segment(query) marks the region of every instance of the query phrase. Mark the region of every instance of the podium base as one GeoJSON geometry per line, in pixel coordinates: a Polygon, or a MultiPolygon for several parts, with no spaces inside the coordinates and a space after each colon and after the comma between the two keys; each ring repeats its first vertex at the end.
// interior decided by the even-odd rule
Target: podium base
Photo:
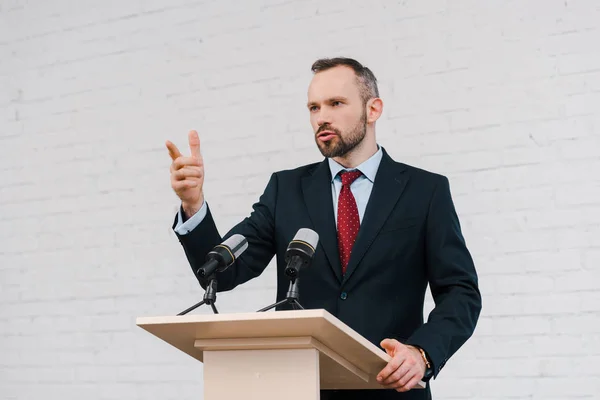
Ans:
{"type": "Polygon", "coordinates": [[[262,400],[279,400],[283,398],[287,400],[316,400],[320,399],[319,384],[319,352],[315,349],[307,349],[251,350],[244,350],[204,351],[204,399],[209,400],[235,400],[251,398],[256,398],[262,400]]]}

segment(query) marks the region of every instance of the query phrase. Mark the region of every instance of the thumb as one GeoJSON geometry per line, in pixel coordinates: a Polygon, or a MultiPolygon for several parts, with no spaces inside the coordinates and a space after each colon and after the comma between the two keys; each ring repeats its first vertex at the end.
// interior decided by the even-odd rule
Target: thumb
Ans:
{"type": "Polygon", "coordinates": [[[201,155],[200,150],[200,142],[198,134],[195,130],[191,130],[188,135],[190,151],[191,151],[191,156],[197,159],[200,159],[201,155]]]}
{"type": "Polygon", "coordinates": [[[386,352],[393,357],[396,350],[396,347],[397,341],[393,339],[384,339],[380,344],[381,347],[386,350],[386,352]]]}

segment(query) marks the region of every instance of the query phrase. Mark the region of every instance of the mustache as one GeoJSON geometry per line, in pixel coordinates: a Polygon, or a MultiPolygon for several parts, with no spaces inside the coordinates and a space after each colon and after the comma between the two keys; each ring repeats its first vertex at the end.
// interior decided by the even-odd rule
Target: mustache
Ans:
{"type": "Polygon", "coordinates": [[[339,136],[340,134],[340,132],[336,129],[327,124],[325,124],[321,126],[316,133],[317,137],[321,132],[326,131],[331,131],[335,133],[339,136]]]}

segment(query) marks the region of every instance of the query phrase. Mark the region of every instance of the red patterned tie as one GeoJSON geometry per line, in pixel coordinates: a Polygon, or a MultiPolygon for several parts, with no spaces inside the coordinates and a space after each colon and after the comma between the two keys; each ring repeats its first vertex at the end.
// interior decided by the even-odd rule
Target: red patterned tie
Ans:
{"type": "Polygon", "coordinates": [[[342,188],[339,196],[337,213],[338,241],[339,250],[342,269],[342,274],[345,274],[350,257],[352,248],[354,244],[360,226],[360,222],[358,210],[355,199],[350,189],[350,185],[359,177],[363,174],[359,171],[341,173],[342,183],[342,188]]]}

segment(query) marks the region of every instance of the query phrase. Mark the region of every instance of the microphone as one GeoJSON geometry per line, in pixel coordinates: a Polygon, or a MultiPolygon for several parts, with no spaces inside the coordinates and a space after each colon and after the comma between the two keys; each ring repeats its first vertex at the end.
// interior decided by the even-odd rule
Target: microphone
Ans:
{"type": "Polygon", "coordinates": [[[300,228],[293,239],[289,244],[285,254],[285,260],[286,264],[285,273],[289,278],[293,280],[297,277],[301,267],[303,266],[307,266],[311,261],[318,243],[319,235],[313,230],[306,228],[300,228]]]}
{"type": "Polygon", "coordinates": [[[214,247],[206,256],[206,263],[196,271],[197,275],[203,278],[211,275],[216,272],[222,272],[235,262],[235,261],[248,247],[247,239],[243,235],[235,234],[222,243],[214,247]]]}
{"type": "Polygon", "coordinates": [[[298,275],[302,266],[308,266],[313,258],[319,238],[319,235],[313,230],[306,228],[300,228],[297,232],[294,238],[289,244],[284,257],[286,263],[285,274],[290,280],[290,285],[285,299],[284,299],[257,311],[264,312],[284,304],[289,304],[294,308],[304,309],[299,302],[298,275]]]}

